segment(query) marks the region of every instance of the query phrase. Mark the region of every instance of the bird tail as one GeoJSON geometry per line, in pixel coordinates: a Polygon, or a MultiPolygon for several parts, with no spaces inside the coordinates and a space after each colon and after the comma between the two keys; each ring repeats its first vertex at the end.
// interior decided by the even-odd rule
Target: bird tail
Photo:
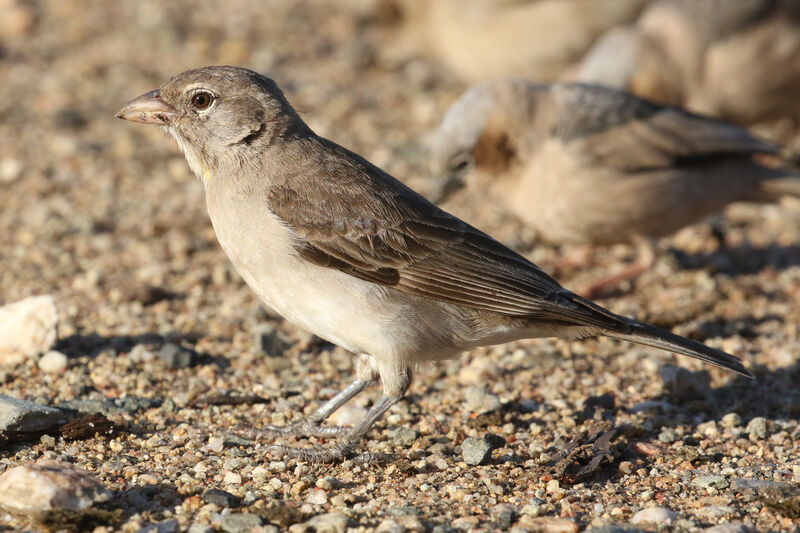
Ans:
{"type": "Polygon", "coordinates": [[[629,320],[630,332],[610,331],[605,331],[604,334],[611,337],[661,349],[695,358],[719,367],[725,368],[744,376],[752,378],[753,376],[742,364],[738,358],[721,350],[710,347],[704,344],[669,332],[647,324],[629,320]]]}

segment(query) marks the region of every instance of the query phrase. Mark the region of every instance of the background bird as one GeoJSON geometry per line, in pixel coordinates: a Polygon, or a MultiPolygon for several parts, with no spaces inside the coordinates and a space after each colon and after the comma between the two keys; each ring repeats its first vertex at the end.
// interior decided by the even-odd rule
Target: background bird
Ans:
{"type": "Polygon", "coordinates": [[[193,171],[205,184],[208,211],[220,244],[247,283],[270,306],[291,321],[359,355],[358,377],[352,384],[303,421],[286,428],[270,428],[272,435],[342,435],[337,446],[322,450],[275,447],[277,453],[319,461],[343,460],[388,408],[401,399],[410,385],[413,368],[423,362],[448,358],[473,347],[524,338],[548,336],[575,338],[603,335],[675,351],[749,376],[739,360],[727,353],[613,313],[566,290],[535,265],[478,230],[442,210],[361,157],[314,133],[301,119],[272,80],[247,69],[232,67],[209,67],[183,72],[159,88],[130,101],[117,113],[120,118],[163,126],[175,139],[193,171]],[[350,431],[318,426],[326,417],[379,378],[385,394],[350,431]]]}
{"type": "Polygon", "coordinates": [[[422,55],[431,57],[457,76],[469,82],[482,81],[500,76],[523,75],[541,81],[554,81],[584,55],[598,37],[614,26],[633,22],[645,4],[645,0],[607,0],[600,2],[592,0],[504,0],[489,2],[478,0],[438,0],[434,2],[421,2],[414,0],[381,0],[379,9],[384,46],[377,51],[384,59],[403,60],[422,55]]]}
{"type": "Polygon", "coordinates": [[[746,125],[786,117],[800,117],[800,60],[800,3],[794,0],[659,0],[650,3],[634,26],[613,28],[595,44],[574,73],[574,81],[594,82],[625,89],[655,101],[684,106],[691,110],[746,125]]]}
{"type": "Polygon", "coordinates": [[[600,86],[572,83],[539,85],[523,80],[507,80],[477,85],[466,92],[447,112],[432,139],[431,154],[433,171],[444,177],[440,187],[445,197],[465,182],[476,197],[487,192],[532,227],[542,239],[555,243],[606,245],[635,241],[643,250],[644,260],[623,274],[628,277],[640,272],[653,261],[651,239],[667,235],[717,212],[733,201],[770,202],[785,194],[800,195],[800,178],[792,171],[759,163],[753,156],[760,154],[778,154],[781,147],[758,139],[744,129],[719,120],[693,114],[682,109],[656,104],[619,90],[600,86]]]}

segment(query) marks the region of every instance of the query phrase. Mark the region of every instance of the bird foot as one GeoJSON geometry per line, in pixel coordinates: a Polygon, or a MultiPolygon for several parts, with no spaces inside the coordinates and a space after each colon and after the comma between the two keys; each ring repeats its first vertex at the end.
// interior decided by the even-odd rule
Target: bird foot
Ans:
{"type": "Polygon", "coordinates": [[[358,464],[371,464],[388,461],[391,457],[386,454],[370,452],[365,452],[358,454],[352,454],[355,443],[343,443],[327,448],[301,448],[279,445],[275,445],[271,446],[267,449],[268,453],[277,459],[295,459],[312,463],[339,463],[349,459],[358,464]]]}
{"type": "Polygon", "coordinates": [[[303,419],[286,426],[266,426],[260,430],[261,436],[271,440],[286,437],[306,437],[329,438],[336,437],[349,429],[341,426],[320,426],[318,422],[306,419],[303,419]]]}

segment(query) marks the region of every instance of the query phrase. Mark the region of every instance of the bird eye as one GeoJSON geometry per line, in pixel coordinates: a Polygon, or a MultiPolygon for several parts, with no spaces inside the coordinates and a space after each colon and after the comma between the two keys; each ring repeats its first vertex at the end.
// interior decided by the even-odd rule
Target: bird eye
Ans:
{"type": "Polygon", "coordinates": [[[191,96],[191,101],[192,105],[198,110],[202,110],[206,109],[210,106],[214,99],[214,95],[209,92],[205,91],[200,91],[191,96]]]}

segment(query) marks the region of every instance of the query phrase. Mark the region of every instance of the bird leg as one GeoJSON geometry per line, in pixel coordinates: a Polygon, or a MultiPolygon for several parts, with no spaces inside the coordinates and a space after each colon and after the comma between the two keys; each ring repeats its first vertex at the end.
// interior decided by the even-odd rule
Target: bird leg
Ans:
{"type": "Polygon", "coordinates": [[[287,426],[267,426],[261,430],[261,435],[270,439],[275,439],[288,436],[301,437],[307,436],[324,438],[337,436],[348,429],[341,426],[320,426],[321,423],[342,406],[376,381],[372,379],[357,379],[348,386],[309,415],[287,426]]]}
{"type": "MultiPolygon", "coordinates": [[[[361,420],[351,429],[347,432],[342,434],[336,444],[328,448],[312,448],[308,449],[279,445],[270,446],[268,451],[279,458],[293,458],[314,463],[326,463],[337,462],[345,460],[377,421],[393,405],[402,399],[411,384],[411,369],[406,369],[400,382],[396,383],[391,392],[384,391],[384,395],[372,406],[361,420]]],[[[383,455],[367,452],[358,457],[362,462],[373,462],[383,455]]]]}
{"type": "Polygon", "coordinates": [[[631,264],[627,266],[617,273],[609,275],[594,282],[589,285],[576,290],[576,293],[588,299],[595,299],[600,297],[610,289],[617,286],[622,282],[635,279],[655,265],[656,256],[655,243],[653,239],[639,236],[633,236],[633,242],[637,251],[637,259],[631,264]]]}

